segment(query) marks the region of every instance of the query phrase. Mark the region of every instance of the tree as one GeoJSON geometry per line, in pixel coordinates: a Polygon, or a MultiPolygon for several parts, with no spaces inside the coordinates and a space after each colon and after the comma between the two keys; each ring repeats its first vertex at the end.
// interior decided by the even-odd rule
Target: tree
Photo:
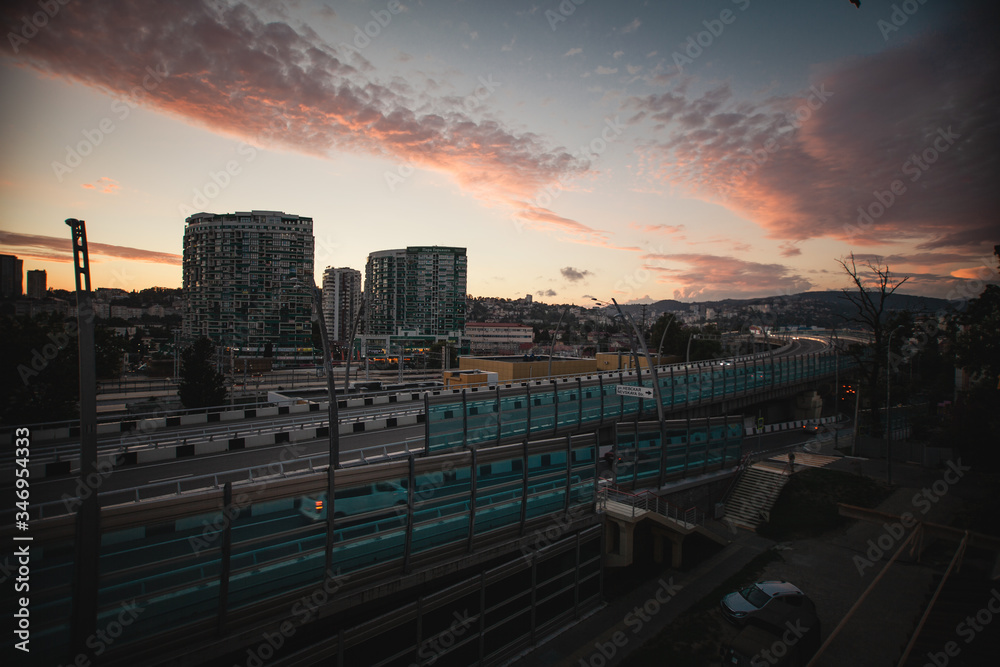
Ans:
{"type": "Polygon", "coordinates": [[[98,324],[95,328],[95,360],[97,377],[104,379],[118,379],[121,375],[123,364],[123,356],[126,349],[127,339],[119,335],[111,328],[98,324]]]}
{"type": "MultiPolygon", "coordinates": [[[[671,312],[663,315],[653,323],[647,343],[651,355],[656,354],[662,336],[663,340],[662,354],[678,356],[686,359],[688,348],[689,340],[693,335],[704,334],[719,336],[716,328],[711,326],[700,329],[696,327],[689,327],[674,321],[671,312]],[[664,327],[668,327],[664,337],[664,327]]],[[[690,340],[691,361],[704,360],[719,357],[723,352],[720,340],[709,338],[701,338],[690,340]]]]}
{"type": "MultiPolygon", "coordinates": [[[[1000,286],[989,284],[977,298],[970,300],[957,320],[959,326],[954,340],[955,366],[963,369],[968,384],[959,388],[952,421],[943,428],[940,437],[942,446],[955,447],[968,462],[984,469],[995,469],[1000,463],[1000,451],[995,444],[1000,438],[1000,342],[996,333],[1000,328],[1000,286]]],[[[1000,260],[1000,245],[994,250],[1000,260]]]]}
{"type": "Polygon", "coordinates": [[[184,349],[181,356],[180,380],[178,394],[184,406],[190,408],[216,406],[224,403],[226,396],[223,375],[215,370],[213,359],[215,355],[216,346],[208,337],[201,337],[191,346],[184,349]]]}
{"type": "MultiPolygon", "coordinates": [[[[1000,386],[1000,338],[997,334],[1000,329],[1000,285],[987,284],[984,291],[975,299],[971,300],[960,319],[962,330],[957,334],[956,348],[958,365],[966,369],[973,378],[973,385],[995,390],[1000,386]]],[[[995,246],[994,251],[1000,261],[1000,246],[995,246]]]]}
{"type": "Polygon", "coordinates": [[[77,330],[73,321],[54,314],[46,314],[34,317],[3,317],[0,321],[0,335],[4,342],[5,363],[0,366],[0,421],[6,424],[17,425],[73,419],[78,417],[79,380],[77,330]]]}
{"type": "Polygon", "coordinates": [[[658,318],[652,325],[648,343],[650,353],[655,355],[659,348],[661,338],[663,342],[662,353],[666,355],[683,355],[686,351],[687,337],[683,331],[683,325],[678,321],[673,313],[666,313],[658,318]],[[666,327],[666,335],[664,336],[664,327],[666,327]]]}
{"type": "Polygon", "coordinates": [[[856,312],[850,316],[846,317],[847,321],[862,325],[872,333],[873,342],[868,351],[861,350],[856,356],[864,379],[866,399],[870,402],[872,418],[871,435],[880,434],[878,410],[881,393],[879,389],[882,367],[887,357],[887,343],[895,327],[888,319],[887,299],[910,278],[894,279],[889,266],[884,264],[881,257],[870,258],[860,269],[852,252],[847,259],[837,260],[853,282],[853,288],[843,288],[843,298],[851,304],[856,312]]]}

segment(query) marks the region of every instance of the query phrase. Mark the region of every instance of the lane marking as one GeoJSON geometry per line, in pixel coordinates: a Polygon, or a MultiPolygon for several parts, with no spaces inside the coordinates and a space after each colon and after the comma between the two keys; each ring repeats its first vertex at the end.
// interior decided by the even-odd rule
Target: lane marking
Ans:
{"type": "Polygon", "coordinates": [[[189,473],[187,474],[165,478],[153,480],[149,480],[147,483],[151,484],[161,482],[172,481],[189,477],[193,476],[193,473],[189,473]]]}

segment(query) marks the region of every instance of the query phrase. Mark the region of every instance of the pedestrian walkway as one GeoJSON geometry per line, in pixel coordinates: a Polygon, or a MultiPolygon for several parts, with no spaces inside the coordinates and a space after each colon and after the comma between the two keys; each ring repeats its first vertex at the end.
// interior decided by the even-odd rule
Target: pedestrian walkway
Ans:
{"type": "MultiPolygon", "coordinates": [[[[751,531],[708,520],[705,527],[731,539],[729,545],[687,573],[667,569],[572,626],[541,641],[539,648],[507,664],[518,667],[561,665],[569,667],[611,667],[622,663],[626,656],[654,638],[684,612],[690,609],[753,559],[770,548],[781,548],[782,558],[768,565],[759,578],[792,580],[817,600],[826,637],[889,559],[890,552],[880,554],[868,553],[886,530],[880,523],[853,522],[844,529],[819,539],[799,540],[779,545],[751,531]],[[859,571],[859,558],[872,559],[859,571]]],[[[879,583],[819,664],[824,667],[847,664],[895,664],[931,591],[933,569],[943,564],[932,560],[918,565],[910,554],[879,583]],[[887,616],[885,609],[896,610],[887,616]]],[[[893,481],[901,487],[877,508],[881,511],[896,514],[907,511],[920,513],[914,505],[914,491],[927,488],[942,477],[943,471],[909,464],[892,464],[893,481]]],[[[796,453],[796,470],[818,466],[885,479],[886,461],[841,457],[807,458],[800,452],[796,453]]],[[[955,513],[970,481],[962,480],[936,503],[923,519],[944,522],[955,513]]],[[[787,469],[774,472],[788,479],[787,469]]],[[[986,602],[988,591],[980,596],[986,602]]]]}
{"type": "Polygon", "coordinates": [[[611,667],[620,663],[627,655],[655,637],[681,614],[697,603],[728,578],[740,570],[755,557],[773,546],[774,542],[748,531],[728,531],[719,524],[714,527],[720,534],[724,529],[733,542],[689,572],[681,572],[664,567],[662,574],[652,577],[629,593],[611,602],[590,616],[546,641],[534,651],[509,663],[513,667],[549,667],[563,664],[568,667],[601,666],[611,667]]]}

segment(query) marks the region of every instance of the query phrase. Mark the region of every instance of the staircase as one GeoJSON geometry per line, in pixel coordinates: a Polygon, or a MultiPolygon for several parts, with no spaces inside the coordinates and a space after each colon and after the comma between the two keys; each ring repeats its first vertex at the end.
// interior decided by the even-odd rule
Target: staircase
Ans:
{"type": "Polygon", "coordinates": [[[756,463],[747,468],[742,474],[735,488],[726,502],[725,521],[752,529],[767,519],[770,510],[789,478],[789,472],[785,469],[763,463],[756,463]]]}

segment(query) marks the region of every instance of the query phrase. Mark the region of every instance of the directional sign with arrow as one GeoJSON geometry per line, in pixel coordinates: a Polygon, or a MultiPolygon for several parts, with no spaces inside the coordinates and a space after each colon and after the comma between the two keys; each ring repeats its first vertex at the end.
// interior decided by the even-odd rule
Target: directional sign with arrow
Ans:
{"type": "Polygon", "coordinates": [[[646,387],[626,385],[616,385],[616,395],[629,396],[653,399],[654,397],[654,390],[650,387],[646,387]]]}

